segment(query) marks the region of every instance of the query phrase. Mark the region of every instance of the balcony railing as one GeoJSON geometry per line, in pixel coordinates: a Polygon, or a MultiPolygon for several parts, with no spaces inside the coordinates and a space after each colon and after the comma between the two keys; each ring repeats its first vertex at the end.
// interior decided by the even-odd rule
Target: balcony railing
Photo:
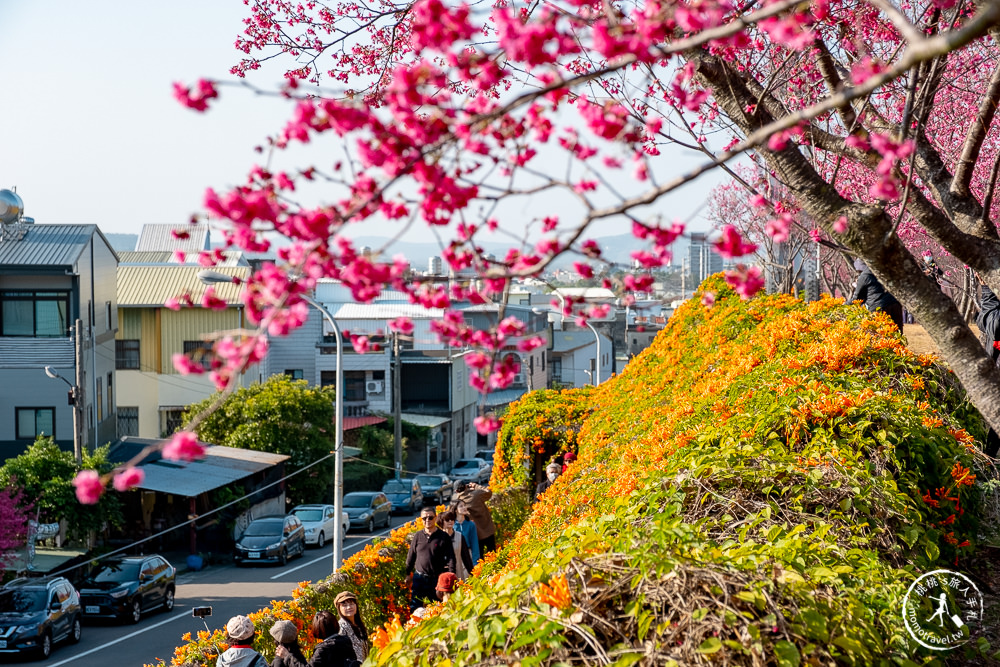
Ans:
{"type": "Polygon", "coordinates": [[[7,368],[38,368],[49,365],[59,368],[73,367],[75,363],[74,339],[70,337],[59,338],[0,337],[0,367],[7,368]]]}

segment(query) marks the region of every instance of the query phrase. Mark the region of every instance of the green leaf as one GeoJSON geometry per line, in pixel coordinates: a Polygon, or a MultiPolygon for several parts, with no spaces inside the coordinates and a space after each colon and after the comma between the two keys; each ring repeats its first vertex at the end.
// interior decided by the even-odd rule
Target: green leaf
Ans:
{"type": "Polygon", "coordinates": [[[940,555],[940,549],[938,545],[933,542],[927,542],[925,545],[925,552],[927,556],[930,561],[936,561],[940,555]]]}
{"type": "Polygon", "coordinates": [[[703,642],[698,648],[697,651],[702,654],[715,654],[723,648],[722,642],[716,637],[711,637],[703,642]]]}
{"type": "Polygon", "coordinates": [[[799,651],[795,644],[784,640],[776,642],[775,647],[775,654],[777,658],[779,667],[799,667],[801,660],[799,651]]]}

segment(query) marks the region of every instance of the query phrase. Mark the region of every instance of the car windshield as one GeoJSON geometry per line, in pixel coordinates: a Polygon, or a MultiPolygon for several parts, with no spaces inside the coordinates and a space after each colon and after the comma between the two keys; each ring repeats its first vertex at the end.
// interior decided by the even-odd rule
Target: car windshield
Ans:
{"type": "Polygon", "coordinates": [[[136,562],[114,562],[103,565],[92,578],[94,582],[119,582],[134,581],[138,579],[140,567],[140,563],[136,562]]]}
{"type": "Polygon", "coordinates": [[[416,478],[421,485],[422,486],[433,487],[437,487],[441,485],[441,481],[440,478],[433,476],[420,476],[416,478]]]}
{"type": "Polygon", "coordinates": [[[281,535],[283,526],[283,520],[277,519],[278,520],[260,521],[252,522],[244,534],[246,536],[258,536],[281,535]]]}
{"type": "Polygon", "coordinates": [[[406,493],[410,491],[410,486],[399,481],[394,480],[386,483],[383,487],[383,492],[388,493],[406,493]]]}
{"type": "Polygon", "coordinates": [[[45,590],[24,590],[6,591],[0,592],[0,613],[17,613],[22,614],[38,612],[44,609],[47,601],[45,590]]]}
{"type": "Polygon", "coordinates": [[[305,522],[318,522],[323,520],[323,512],[319,509],[308,509],[306,510],[298,510],[293,513],[302,521],[305,522]]]}
{"type": "Polygon", "coordinates": [[[461,460],[457,462],[455,468],[478,468],[479,466],[478,461],[472,460],[461,460]]]}
{"type": "Polygon", "coordinates": [[[373,494],[349,494],[343,497],[343,506],[346,508],[369,508],[373,497],[373,494]]]}

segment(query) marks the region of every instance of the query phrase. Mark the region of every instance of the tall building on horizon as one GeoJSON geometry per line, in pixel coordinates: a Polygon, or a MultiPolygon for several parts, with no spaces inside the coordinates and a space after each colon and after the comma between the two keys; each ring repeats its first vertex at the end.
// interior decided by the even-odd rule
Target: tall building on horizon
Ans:
{"type": "Polygon", "coordinates": [[[688,248],[688,272],[692,280],[692,286],[696,286],[705,280],[708,276],[723,271],[723,257],[714,251],[712,245],[708,240],[708,233],[692,232],[690,236],[690,244],[688,248]]]}

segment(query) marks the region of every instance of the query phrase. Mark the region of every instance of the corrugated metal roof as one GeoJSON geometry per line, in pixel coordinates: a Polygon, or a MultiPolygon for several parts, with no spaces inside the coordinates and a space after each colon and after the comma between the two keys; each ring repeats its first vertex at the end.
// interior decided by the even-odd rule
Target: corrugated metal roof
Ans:
{"type": "Polygon", "coordinates": [[[387,422],[387,419],[383,417],[374,416],[369,416],[356,417],[346,416],[343,419],[343,430],[346,431],[371,425],[387,422]]]}
{"type": "MultiPolygon", "coordinates": [[[[121,264],[140,265],[160,265],[164,264],[177,265],[172,251],[123,251],[118,253],[121,264]]],[[[215,266],[250,266],[240,251],[223,251],[223,259],[215,266]]],[[[189,252],[185,258],[184,265],[198,265],[198,252],[189,252]]]]}
{"type": "Polygon", "coordinates": [[[485,396],[485,403],[486,407],[496,407],[509,404],[523,396],[528,390],[525,388],[513,388],[494,391],[485,396]]]}
{"type": "MultiPolygon", "coordinates": [[[[206,455],[203,459],[189,463],[166,462],[157,452],[138,465],[145,475],[144,482],[137,488],[188,497],[196,496],[239,480],[289,459],[290,456],[243,449],[209,445],[206,449],[206,455]]],[[[134,455],[142,447],[159,441],[149,439],[125,438],[112,447],[110,454],[113,460],[134,455]]]]}
{"type": "Polygon", "coordinates": [[[183,250],[187,252],[196,252],[210,249],[210,232],[207,225],[174,224],[145,224],[142,229],[136,245],[136,251],[164,251],[183,250]],[[173,234],[175,230],[188,233],[188,238],[184,239],[175,238],[173,234]]]}
{"type": "Polygon", "coordinates": [[[96,225],[52,224],[28,224],[25,236],[19,240],[13,240],[0,242],[0,265],[35,266],[71,266],[75,264],[98,229],[96,225]]]}
{"type": "MultiPolygon", "coordinates": [[[[151,307],[162,306],[168,299],[188,293],[196,305],[200,303],[207,287],[196,276],[203,268],[199,266],[181,265],[154,265],[150,266],[120,265],[117,274],[117,294],[119,307],[151,307]]],[[[231,283],[214,284],[216,295],[231,305],[239,303],[242,286],[231,283]]],[[[217,267],[218,272],[246,279],[251,271],[248,267],[217,267]]]]}
{"type": "Polygon", "coordinates": [[[411,413],[401,413],[401,420],[419,426],[433,428],[448,423],[452,419],[434,416],[411,413]]]}
{"type": "MultiPolygon", "coordinates": [[[[558,352],[564,352],[580,348],[595,343],[595,335],[589,331],[576,331],[570,332],[562,331],[558,331],[553,333],[553,351],[558,352]]],[[[602,345],[607,339],[602,337],[602,345]]]]}

